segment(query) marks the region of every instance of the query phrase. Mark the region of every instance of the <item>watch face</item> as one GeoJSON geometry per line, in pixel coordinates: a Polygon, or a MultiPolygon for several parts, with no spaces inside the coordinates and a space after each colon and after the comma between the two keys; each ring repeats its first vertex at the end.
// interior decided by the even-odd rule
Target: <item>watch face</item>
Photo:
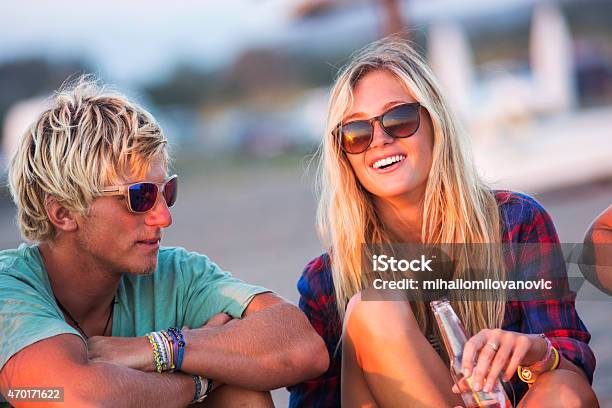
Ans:
{"type": "Polygon", "coordinates": [[[532,372],[528,369],[527,368],[523,368],[522,373],[521,373],[524,380],[528,381],[531,380],[532,376],[532,372]]]}

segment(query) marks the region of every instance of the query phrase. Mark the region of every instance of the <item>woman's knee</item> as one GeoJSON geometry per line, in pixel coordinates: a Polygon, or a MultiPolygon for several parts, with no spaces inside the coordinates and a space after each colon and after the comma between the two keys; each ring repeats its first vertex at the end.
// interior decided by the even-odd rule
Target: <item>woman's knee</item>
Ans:
{"type": "Polygon", "coordinates": [[[343,336],[349,335],[356,332],[363,334],[367,333],[370,336],[390,336],[390,328],[394,328],[393,332],[406,333],[413,329],[418,330],[418,325],[409,302],[400,297],[397,293],[382,293],[371,288],[368,288],[356,294],[349,300],[345,314],[343,336]]]}
{"type": "Polygon", "coordinates": [[[519,406],[522,408],[543,407],[578,408],[594,408],[599,407],[596,396],[592,388],[584,377],[577,373],[569,370],[561,369],[543,374],[524,397],[519,406]]]}

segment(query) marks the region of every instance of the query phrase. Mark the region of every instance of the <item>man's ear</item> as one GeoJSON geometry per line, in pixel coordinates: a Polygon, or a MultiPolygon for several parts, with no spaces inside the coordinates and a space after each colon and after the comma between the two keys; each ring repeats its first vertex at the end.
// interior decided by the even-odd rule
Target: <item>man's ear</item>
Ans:
{"type": "Polygon", "coordinates": [[[59,232],[70,232],[78,230],[78,225],[76,221],[76,214],[71,211],[58,202],[57,198],[53,196],[48,196],[45,203],[46,212],[51,222],[59,232]]]}

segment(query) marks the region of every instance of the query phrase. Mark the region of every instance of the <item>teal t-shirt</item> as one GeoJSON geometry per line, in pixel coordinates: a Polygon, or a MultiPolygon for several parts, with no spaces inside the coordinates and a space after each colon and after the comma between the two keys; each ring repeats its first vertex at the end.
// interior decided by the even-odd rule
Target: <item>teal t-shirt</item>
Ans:
{"type": "MultiPolygon", "coordinates": [[[[123,274],[118,288],[113,316],[112,335],[124,337],[141,336],[149,332],[174,327],[187,326],[191,328],[201,327],[212,315],[224,312],[235,318],[239,318],[251,300],[255,295],[270,291],[265,288],[246,284],[220,268],[205,256],[178,248],[160,248],[157,269],[153,274],[138,276],[123,274]]],[[[81,334],[65,322],[63,315],[55,301],[47,274],[38,247],[23,244],[17,249],[0,251],[0,369],[15,354],[27,346],[43,339],[66,333],[81,334]]]]}

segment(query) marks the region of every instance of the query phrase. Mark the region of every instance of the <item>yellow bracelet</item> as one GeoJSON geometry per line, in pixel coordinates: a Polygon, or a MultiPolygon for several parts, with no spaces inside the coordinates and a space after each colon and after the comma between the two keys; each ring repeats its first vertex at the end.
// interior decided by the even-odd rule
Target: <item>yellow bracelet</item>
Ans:
{"type": "Polygon", "coordinates": [[[560,363],[560,355],[559,351],[555,348],[553,347],[552,349],[555,355],[555,359],[553,364],[550,370],[548,371],[551,371],[557,369],[560,363]]]}
{"type": "Polygon", "coordinates": [[[531,366],[523,366],[519,365],[517,369],[517,375],[521,381],[530,385],[536,381],[540,374],[557,369],[560,362],[560,354],[556,348],[553,346],[551,350],[554,355],[554,361],[552,366],[548,370],[541,372],[537,373],[532,370],[531,366]]]}

